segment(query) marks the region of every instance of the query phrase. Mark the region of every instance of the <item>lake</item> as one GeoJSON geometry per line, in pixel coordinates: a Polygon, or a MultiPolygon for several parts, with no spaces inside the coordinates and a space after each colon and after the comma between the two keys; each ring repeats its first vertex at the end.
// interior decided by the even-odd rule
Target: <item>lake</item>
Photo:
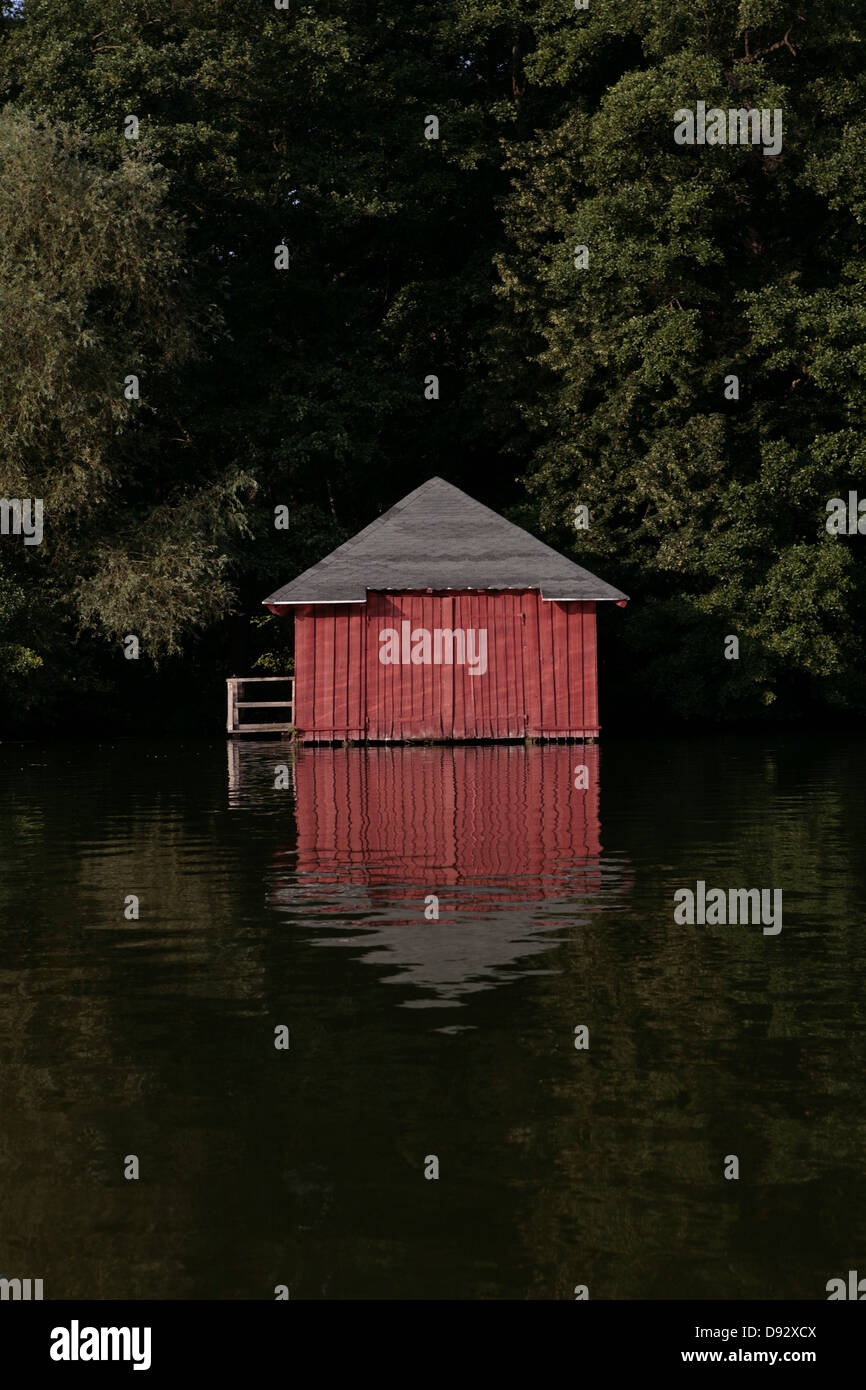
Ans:
{"type": "Polygon", "coordinates": [[[780,735],[603,740],[601,744],[292,749],[280,741],[166,741],[0,746],[0,1174],[0,1276],[43,1278],[46,1298],[272,1299],[279,1284],[295,1299],[573,1299],[579,1285],[594,1299],[824,1299],[827,1280],[866,1267],[864,897],[866,893],[866,745],[862,739],[780,735]],[[678,924],[674,893],[711,888],[782,890],[783,926],[678,924]]]}

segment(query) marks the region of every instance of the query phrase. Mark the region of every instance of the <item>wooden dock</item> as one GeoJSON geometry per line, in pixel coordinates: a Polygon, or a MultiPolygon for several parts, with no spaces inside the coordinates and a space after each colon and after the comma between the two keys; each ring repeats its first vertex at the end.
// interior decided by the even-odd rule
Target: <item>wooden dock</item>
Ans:
{"type": "Polygon", "coordinates": [[[262,676],[256,677],[227,677],[227,732],[229,736],[249,733],[265,733],[286,736],[292,733],[294,721],[294,676],[262,676]],[[267,683],[278,683],[289,686],[290,694],[289,699],[245,699],[246,688],[267,683]],[[241,721],[240,710],[265,709],[285,711],[285,715],[267,722],[245,723],[241,721]]]}

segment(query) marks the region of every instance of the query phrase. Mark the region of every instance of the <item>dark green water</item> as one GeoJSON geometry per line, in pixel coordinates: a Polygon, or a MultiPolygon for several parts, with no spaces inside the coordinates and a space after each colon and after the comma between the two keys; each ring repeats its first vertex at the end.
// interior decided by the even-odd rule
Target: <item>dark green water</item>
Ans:
{"type": "Polygon", "coordinates": [[[864,915],[866,742],[788,737],[605,741],[600,752],[563,748],[303,750],[295,763],[279,742],[0,747],[0,1275],[43,1278],[46,1298],[272,1298],[279,1283],[295,1298],[573,1298],[578,1283],[594,1298],[826,1298],[826,1280],[866,1266],[864,915]],[[782,889],[783,931],[770,937],[758,926],[677,926],[672,894],[701,879],[709,886],[782,889]],[[574,789],[572,767],[587,761],[591,786],[574,789]],[[275,789],[275,765],[289,761],[289,787],[275,789]],[[140,920],[124,919],[127,895],[140,897],[140,920]],[[125,1156],[138,1156],[140,1179],[124,1179],[125,1156]],[[289,1027],[290,1049],[275,1050],[274,1028],[289,1027]],[[740,1179],[725,1180],[726,1155],[739,1157],[740,1179]],[[423,916],[429,894],[439,896],[439,921],[423,916]],[[577,1026],[589,1027],[589,1049],[574,1049],[577,1026]],[[428,1155],[439,1158],[439,1180],[424,1178],[428,1155]]]}

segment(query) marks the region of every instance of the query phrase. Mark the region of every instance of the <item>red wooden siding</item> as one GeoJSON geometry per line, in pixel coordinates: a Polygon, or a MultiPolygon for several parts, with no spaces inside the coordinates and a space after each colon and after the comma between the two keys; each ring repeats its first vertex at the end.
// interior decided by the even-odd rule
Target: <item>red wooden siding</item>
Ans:
{"type": "Polygon", "coordinates": [[[363,605],[300,605],[295,610],[295,726],[301,736],[318,738],[326,741],[365,738],[365,700],[364,627],[363,605]]]}
{"type": "Polygon", "coordinates": [[[299,736],[306,741],[516,739],[526,737],[579,738],[598,734],[595,603],[544,601],[538,591],[530,591],[419,593],[369,593],[366,604],[302,605],[295,610],[295,722],[299,736]],[[433,636],[438,631],[464,634],[465,648],[456,637],[453,662],[447,662],[447,645],[437,654],[433,636]],[[400,655],[396,665],[380,660],[384,632],[395,633],[400,655]],[[413,655],[411,638],[421,629],[430,636],[429,650],[419,641],[413,655]],[[486,633],[486,659],[480,639],[486,633]]]}
{"type": "Polygon", "coordinates": [[[301,886],[360,884],[368,889],[387,888],[387,897],[413,897],[423,908],[423,895],[457,887],[467,890],[460,898],[461,910],[479,911],[515,902],[600,890],[599,748],[532,747],[502,745],[423,748],[330,748],[300,750],[296,764],[297,859],[290,865],[301,886]],[[588,788],[574,788],[574,767],[581,763],[588,768],[588,788]]]}
{"type": "Polygon", "coordinates": [[[597,692],[595,603],[544,602],[536,592],[523,595],[525,622],[524,645],[524,664],[526,685],[527,736],[564,737],[597,734],[599,729],[597,692]]]}

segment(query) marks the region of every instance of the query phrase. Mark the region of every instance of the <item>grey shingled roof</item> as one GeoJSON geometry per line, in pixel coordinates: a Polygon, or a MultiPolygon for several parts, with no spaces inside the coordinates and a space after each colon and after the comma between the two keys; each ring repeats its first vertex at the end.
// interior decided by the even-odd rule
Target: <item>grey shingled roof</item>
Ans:
{"type": "Polygon", "coordinates": [[[557,600],[624,600],[627,596],[437,476],[416,489],[344,544],[264,600],[265,604],[364,602],[368,591],[541,589],[543,598],[557,600]]]}

